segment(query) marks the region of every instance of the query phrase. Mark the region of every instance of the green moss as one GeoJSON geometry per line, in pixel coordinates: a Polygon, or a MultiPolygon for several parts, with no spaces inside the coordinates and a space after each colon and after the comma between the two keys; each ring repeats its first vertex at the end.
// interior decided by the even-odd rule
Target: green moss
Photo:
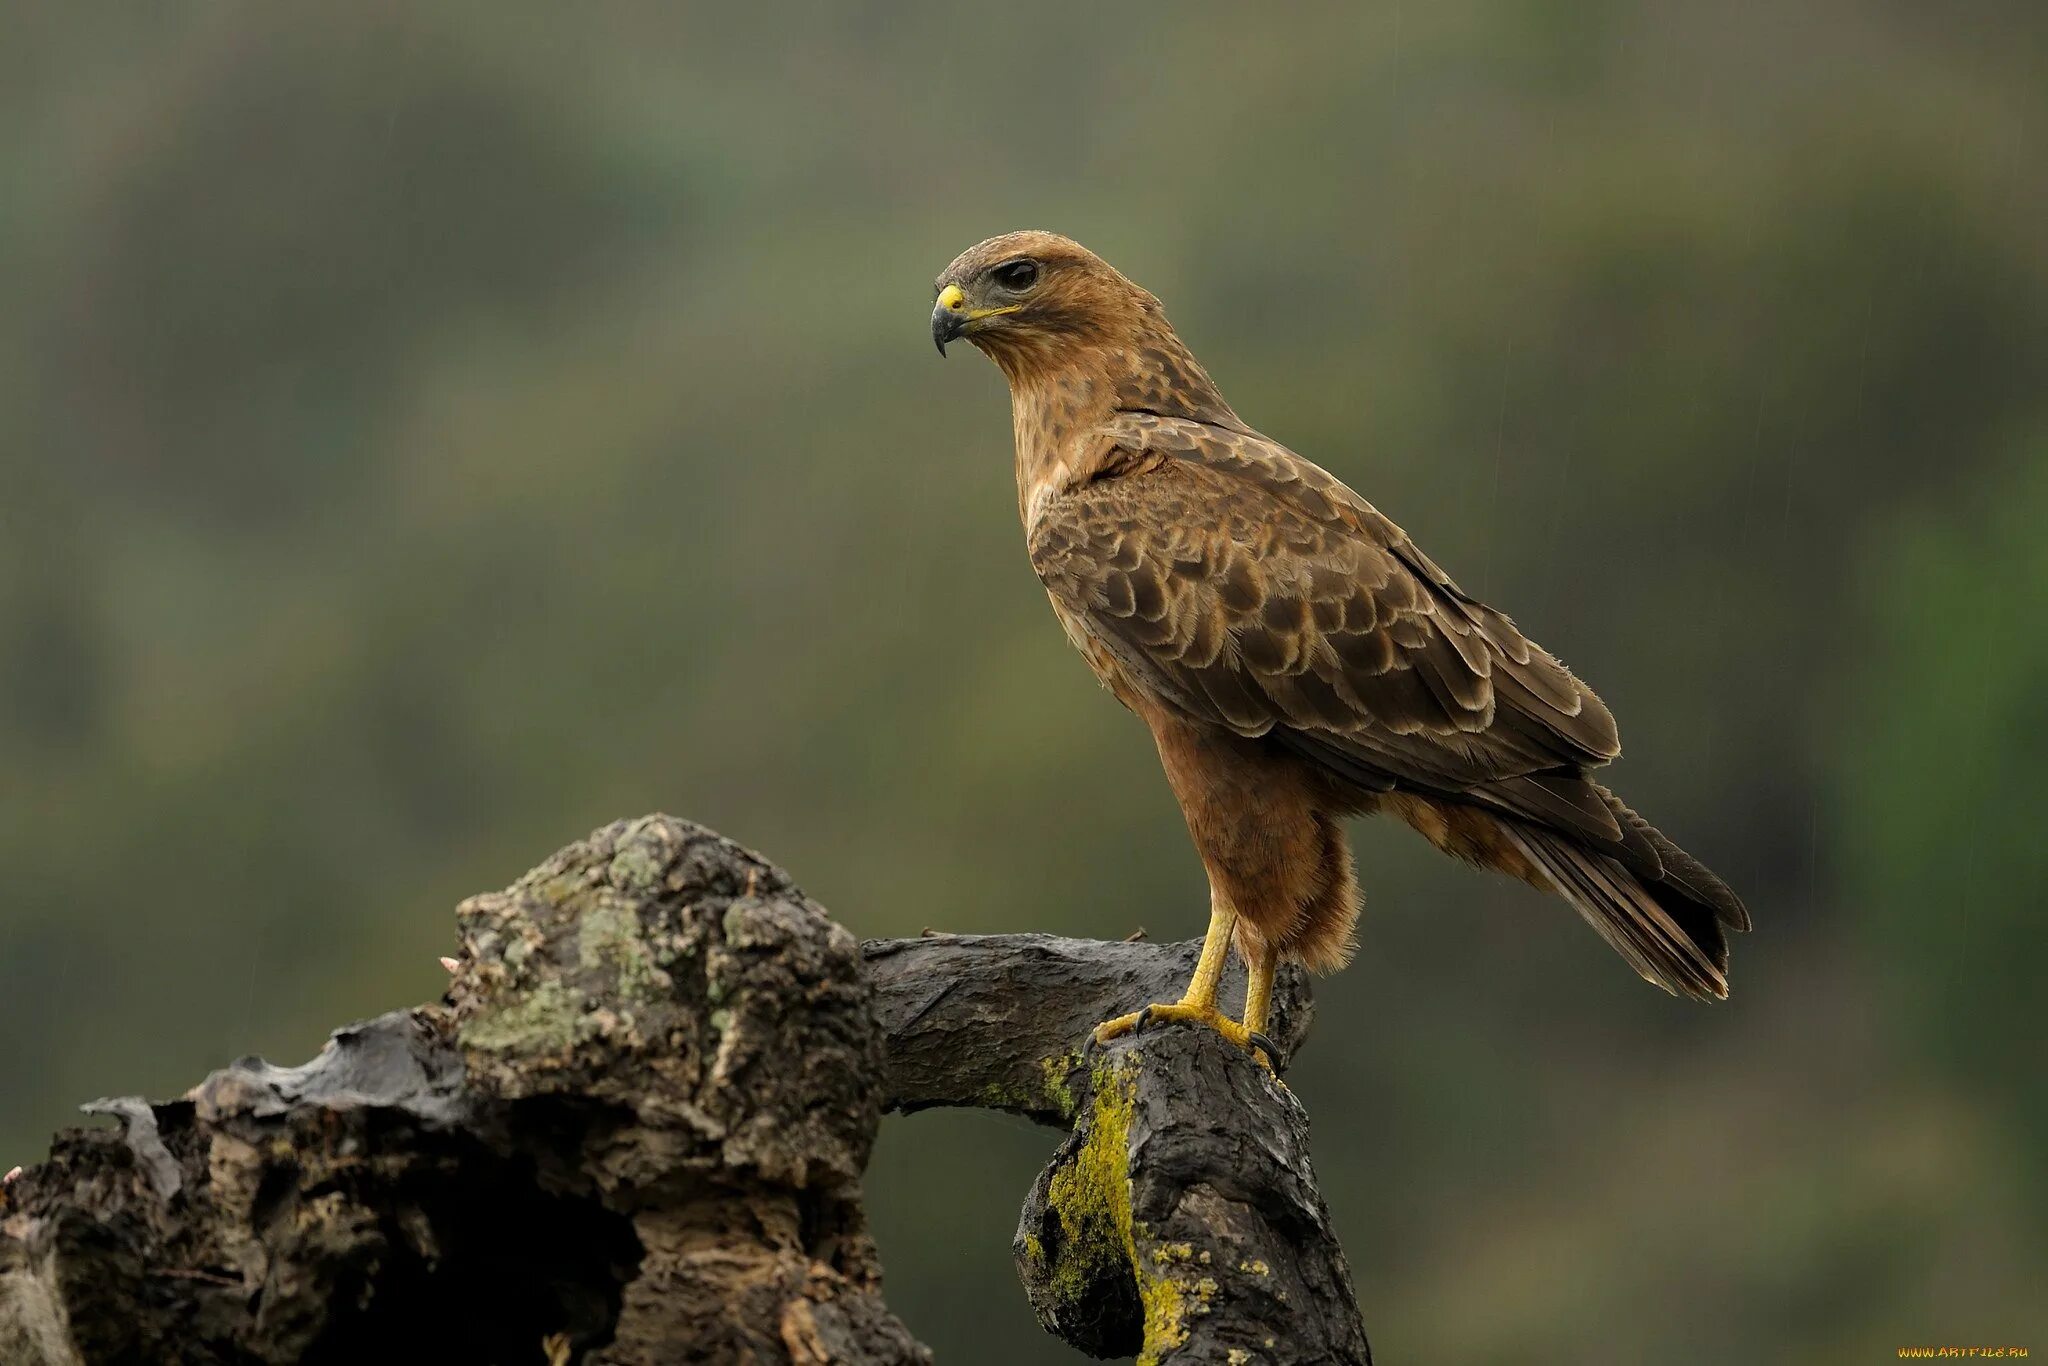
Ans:
{"type": "Polygon", "coordinates": [[[1186,1340],[1185,1318],[1191,1297],[1205,1306],[1215,1293],[1215,1283],[1207,1278],[1187,1284],[1176,1271],[1191,1260],[1192,1248],[1185,1244],[1167,1244],[1153,1250],[1152,1259],[1159,1269],[1144,1264],[1137,1251],[1138,1230],[1133,1224],[1128,1166],[1129,1137],[1135,1102],[1135,1079],[1105,1063],[1094,1068],[1089,1134],[1078,1154],[1055,1175],[1048,1188],[1048,1204],[1059,1219],[1062,1236],[1059,1263],[1050,1270],[1049,1287],[1057,1302],[1077,1305],[1095,1283],[1132,1273],[1144,1312],[1144,1347],[1138,1359],[1142,1366],[1186,1340]]]}
{"type": "Polygon", "coordinates": [[[974,1095],[973,1103],[982,1107],[1032,1115],[1043,1114],[1049,1107],[1070,1124],[1075,1117],[1076,1103],[1067,1079],[1072,1069],[1081,1064],[1077,1052],[1038,1060],[1039,1079],[1013,1082],[1001,1078],[984,1083],[974,1095]]]}
{"type": "Polygon", "coordinates": [[[663,863],[654,850],[645,842],[634,842],[618,849],[610,864],[607,875],[612,885],[628,893],[645,893],[659,889],[663,874],[663,863]]]}
{"type": "Polygon", "coordinates": [[[548,982],[514,1004],[496,1009],[487,1009],[461,1026],[460,1037],[463,1046],[485,1051],[538,1054],[568,1050],[581,1040],[591,1027],[582,1008],[583,998],[559,982],[548,982]]]}
{"type": "Polygon", "coordinates": [[[1056,1107],[1059,1114],[1070,1123],[1075,1117],[1077,1104],[1067,1080],[1072,1071],[1080,1064],[1080,1053],[1071,1051],[1062,1055],[1042,1059],[1040,1064],[1044,1077],[1044,1099],[1056,1107]]]}
{"type": "Polygon", "coordinates": [[[1138,1278],[1141,1299],[1145,1308],[1144,1346],[1137,1359],[1140,1366],[1157,1361],[1161,1353],[1185,1342],[1187,1334],[1184,1324],[1185,1298],[1179,1285],[1167,1276],[1150,1277],[1140,1274],[1138,1278]]]}
{"type": "Polygon", "coordinates": [[[601,903],[586,909],[578,924],[579,965],[591,971],[608,969],[616,974],[618,998],[625,1003],[651,1003],[659,998],[663,975],[657,964],[652,961],[635,911],[627,905],[601,903]]]}

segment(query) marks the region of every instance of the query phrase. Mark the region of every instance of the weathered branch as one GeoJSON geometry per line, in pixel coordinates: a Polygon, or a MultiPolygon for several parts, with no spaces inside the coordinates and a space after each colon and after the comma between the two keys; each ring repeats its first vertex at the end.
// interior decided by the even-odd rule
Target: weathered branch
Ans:
{"type": "MultiPolygon", "coordinates": [[[[867,971],[876,988],[876,1009],[887,1039],[887,1104],[906,1112],[937,1106],[972,1106],[1005,1110],[1066,1129],[1073,1122],[1075,1071],[1085,1069],[1083,1049],[1096,1023],[1148,1003],[1176,999],[1187,983],[1199,953],[1200,942],[1157,943],[1080,940],[1035,934],[979,936],[936,934],[912,939],[870,940],[861,947],[867,971]]],[[[1277,978],[1269,1035],[1285,1057],[1291,1057],[1306,1035],[1313,1011],[1305,974],[1290,965],[1277,978]]],[[[1223,1000],[1233,1007],[1243,999],[1244,967],[1234,957],[1223,982],[1223,1000]]]]}
{"type": "MultiPolygon", "coordinates": [[[[1180,1362],[1361,1362],[1368,1359],[1346,1271],[1310,1170],[1301,1108],[1271,1075],[1206,1031],[1164,1027],[1091,1053],[1076,1047],[1099,1018],[1179,992],[1195,946],[945,935],[857,946],[773,866],[699,826],[653,817],[612,826],[562,851],[503,893],[471,899],[457,911],[464,954],[444,1002],[339,1030],[314,1062],[288,1069],[244,1059],[172,1103],[96,1102],[121,1128],[72,1131],[0,1198],[0,1361],[34,1366],[156,1359],[248,1363],[387,1359],[630,1364],[688,1360],[886,1364],[929,1359],[882,1302],[858,1186],[881,1109],[982,1104],[1075,1128],[1028,1199],[1015,1247],[1027,1292],[1047,1327],[1081,1349],[1180,1362]]],[[[1271,1032],[1285,1054],[1300,1046],[1310,1015],[1304,982],[1282,979],[1271,1032]]]]}
{"type": "MultiPolygon", "coordinates": [[[[1371,1360],[1346,1264],[1309,1165],[1306,1114],[1284,1085],[1207,1029],[1158,1028],[1095,1051],[1080,1046],[1096,1022],[1147,1002],[1176,998],[1194,967],[1199,941],[1163,944],[1069,940],[1042,935],[930,936],[862,945],[888,1045],[887,1097],[892,1109],[964,1104],[1003,1109],[1074,1131],[1029,1193],[1015,1243],[1019,1274],[1044,1327],[1086,1353],[1177,1362],[1363,1363],[1371,1360]]],[[[1278,980],[1269,1034],[1288,1058],[1304,1040],[1313,1012],[1305,974],[1291,967],[1278,980]]],[[[1242,1001],[1243,969],[1234,962],[1223,989],[1226,1004],[1242,1001]]]]}

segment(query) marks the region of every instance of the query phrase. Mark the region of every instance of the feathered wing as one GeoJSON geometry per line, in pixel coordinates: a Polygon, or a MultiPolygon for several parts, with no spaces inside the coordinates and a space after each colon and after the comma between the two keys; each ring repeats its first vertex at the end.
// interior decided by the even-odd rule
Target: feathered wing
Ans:
{"type": "Polygon", "coordinates": [[[1363,792],[1412,794],[1483,813],[1647,979],[1691,996],[1725,996],[1726,945],[1720,927],[1748,928],[1747,912],[1721,882],[1586,775],[1620,752],[1614,721],[1596,695],[1502,615],[1464,593],[1392,523],[1324,470],[1253,433],[1136,414],[1108,433],[1118,453],[1100,477],[1051,501],[1031,528],[1032,562],[1063,615],[1109,652],[1128,676],[1190,717],[1283,745],[1363,792]]]}

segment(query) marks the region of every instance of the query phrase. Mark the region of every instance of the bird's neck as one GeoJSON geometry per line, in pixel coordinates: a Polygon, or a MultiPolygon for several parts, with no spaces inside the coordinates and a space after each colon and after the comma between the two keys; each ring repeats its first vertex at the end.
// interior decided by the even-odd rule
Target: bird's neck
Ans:
{"type": "Polygon", "coordinates": [[[1057,364],[1037,364],[1034,356],[996,356],[1011,386],[1019,509],[1027,528],[1049,497],[1090,480],[1116,456],[1117,446],[1104,435],[1119,412],[1147,412],[1242,430],[1242,424],[1197,360],[1164,323],[1156,330],[1096,346],[1063,349],[1057,364]]]}

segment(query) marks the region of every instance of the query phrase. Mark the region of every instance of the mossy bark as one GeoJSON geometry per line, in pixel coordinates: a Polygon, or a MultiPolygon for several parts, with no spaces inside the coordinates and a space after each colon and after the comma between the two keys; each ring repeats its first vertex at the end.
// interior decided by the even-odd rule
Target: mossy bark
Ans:
{"type": "Polygon", "coordinates": [[[122,1129],[73,1131],[0,1197],[0,1359],[12,1366],[89,1366],[101,1362],[260,1363],[414,1361],[651,1366],[674,1361],[906,1364],[930,1359],[884,1304],[858,1188],[882,1109],[882,1038],[855,941],[766,861],[696,825],[653,816],[608,827],[565,849],[505,891],[471,899],[457,913],[464,952],[444,1002],[342,1029],[313,1063],[289,1070],[246,1059],[171,1103],[106,1102],[122,1129]]]}
{"type": "MultiPolygon", "coordinates": [[[[1157,1028],[1098,1053],[1082,1046],[1096,1020],[1179,992],[1197,946],[943,935],[859,945],[768,862],[700,827],[658,815],[608,827],[561,851],[505,891],[469,899],[456,912],[463,953],[443,1001],[338,1030],[317,1059],[293,1069],[245,1058],[174,1102],[96,1101],[120,1126],[60,1134],[49,1159],[0,1189],[0,1360],[11,1366],[399,1361],[609,1366],[695,1361],[892,1366],[929,1357],[885,1305],[858,1189],[882,1109],[974,1104],[1023,1114],[1073,1132],[1033,1191],[1016,1244],[1028,1291],[1048,1327],[1078,1347],[1177,1362],[1365,1362],[1349,1281],[1306,1162],[1306,1121],[1274,1077],[1206,1030],[1157,1028]]],[[[1289,1055],[1308,1029],[1307,984],[1292,972],[1282,977],[1269,1032],[1289,1055]]]]}
{"type": "Polygon", "coordinates": [[[1282,1082],[1206,1028],[1173,1027],[1116,1040],[1091,1061],[1073,1133],[1041,1175],[1026,1202],[1014,1247],[1020,1276],[1045,1328],[1087,1353],[1101,1357],[1136,1356],[1141,1363],[1318,1366],[1363,1366],[1372,1359],[1345,1261],[1309,1163],[1306,1114],[1282,1082]]]}

